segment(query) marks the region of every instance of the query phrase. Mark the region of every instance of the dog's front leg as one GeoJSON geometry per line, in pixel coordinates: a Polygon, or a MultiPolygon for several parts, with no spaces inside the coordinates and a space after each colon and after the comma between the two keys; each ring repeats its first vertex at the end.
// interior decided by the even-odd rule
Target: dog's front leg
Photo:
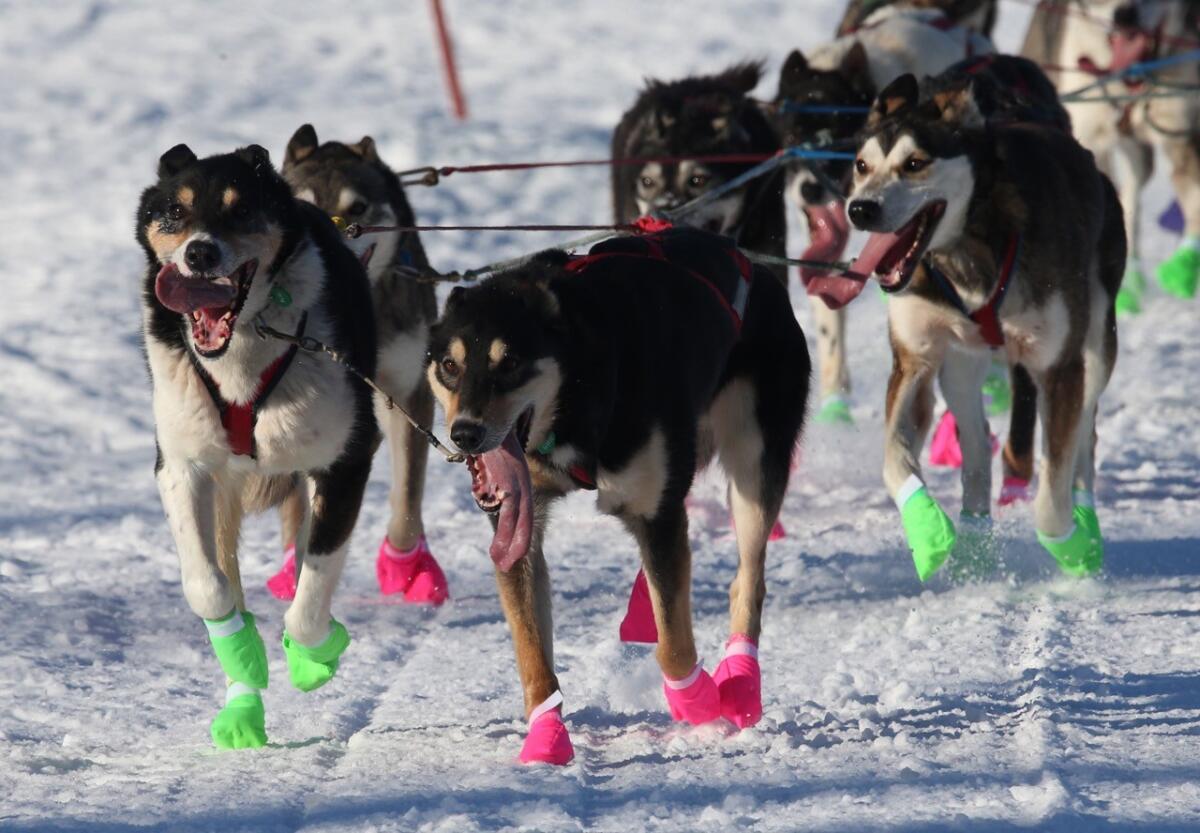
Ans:
{"type": "Polygon", "coordinates": [[[893,366],[887,389],[884,476],[885,485],[900,511],[903,525],[919,579],[924,581],[940,568],[954,547],[956,535],[953,525],[945,513],[929,494],[921,477],[918,457],[932,419],[933,397],[931,383],[936,365],[928,355],[920,355],[908,349],[892,334],[893,366]]]}
{"type": "Polygon", "coordinates": [[[1185,220],[1184,237],[1176,251],[1158,267],[1158,278],[1164,290],[1177,297],[1194,298],[1200,285],[1200,131],[1194,131],[1185,139],[1174,138],[1163,143],[1163,148],[1172,166],[1171,179],[1185,220]]]}
{"type": "Polygon", "coordinates": [[[308,475],[308,486],[311,497],[311,515],[307,529],[303,528],[296,544],[299,573],[295,598],[284,617],[285,627],[283,643],[292,684],[303,691],[311,691],[328,682],[336,673],[340,656],[351,641],[346,628],[331,615],[332,597],[344,567],[350,535],[357,518],[370,469],[370,455],[342,458],[326,470],[308,475]]]}
{"type": "Polygon", "coordinates": [[[850,380],[846,357],[846,308],[830,309],[821,298],[810,298],[810,307],[817,329],[818,360],[820,380],[820,408],[815,418],[818,422],[831,423],[853,423],[847,399],[850,391],[850,380]]]}
{"type": "MultiPolygon", "coordinates": [[[[266,742],[265,719],[260,690],[266,688],[268,680],[266,652],[252,614],[237,609],[237,592],[218,566],[215,510],[217,485],[211,473],[188,460],[166,460],[162,462],[156,477],[168,520],[179,554],[184,594],[192,611],[204,619],[217,658],[227,677],[226,704],[211,724],[211,734],[215,745],[221,748],[242,748],[263,746],[266,742]]],[[[222,500],[234,499],[224,494],[222,500]]]]}
{"type": "Polygon", "coordinates": [[[510,629],[523,693],[525,714],[530,726],[519,757],[525,763],[540,762],[563,765],[573,758],[573,750],[567,730],[561,719],[562,697],[553,667],[553,626],[550,579],[543,551],[544,529],[551,497],[535,490],[533,535],[528,553],[506,572],[495,569],[496,581],[503,610],[510,629]]]}

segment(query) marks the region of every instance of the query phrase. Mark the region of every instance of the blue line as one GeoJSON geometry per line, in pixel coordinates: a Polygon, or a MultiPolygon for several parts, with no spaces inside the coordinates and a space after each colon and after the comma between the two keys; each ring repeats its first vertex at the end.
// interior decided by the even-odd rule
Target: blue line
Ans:
{"type": "Polygon", "coordinates": [[[786,157],[815,160],[851,160],[855,159],[855,154],[846,152],[833,151],[813,149],[805,146],[794,146],[785,149],[782,155],[786,157]]]}
{"type": "Polygon", "coordinates": [[[853,114],[864,114],[870,112],[870,107],[865,105],[837,105],[800,103],[784,100],[778,105],[781,112],[788,113],[803,113],[836,114],[846,113],[853,114]]]}

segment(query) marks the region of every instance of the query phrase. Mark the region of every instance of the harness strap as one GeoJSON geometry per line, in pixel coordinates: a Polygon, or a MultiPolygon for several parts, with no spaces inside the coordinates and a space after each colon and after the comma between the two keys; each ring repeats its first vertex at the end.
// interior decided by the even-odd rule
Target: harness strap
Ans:
{"type": "MultiPolygon", "coordinates": [[[[259,411],[281,380],[298,352],[298,345],[293,344],[264,370],[254,394],[246,403],[230,403],[221,395],[218,384],[189,349],[188,354],[196,371],[200,377],[218,410],[230,449],[237,456],[257,457],[254,433],[259,411]]],[[[304,313],[298,326],[297,335],[303,337],[308,313],[304,313]]]]}
{"type": "Polygon", "coordinates": [[[999,318],[999,309],[1008,290],[1019,252],[1021,239],[1019,234],[1013,234],[1009,238],[996,285],[991,295],[981,308],[973,312],[967,308],[960,295],[948,278],[928,260],[923,261],[926,269],[933,279],[935,285],[946,300],[979,327],[981,337],[990,347],[997,348],[1003,346],[1005,341],[999,318]]]}

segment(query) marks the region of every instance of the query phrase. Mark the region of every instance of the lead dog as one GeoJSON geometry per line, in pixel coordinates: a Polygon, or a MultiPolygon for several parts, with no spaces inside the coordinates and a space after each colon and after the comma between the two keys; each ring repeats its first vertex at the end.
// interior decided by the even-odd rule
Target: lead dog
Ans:
{"type": "Polygon", "coordinates": [[[451,438],[469,457],[476,501],[494,516],[495,535],[491,547],[502,604],[512,632],[530,729],[520,759],[565,764],[573,751],[558,710],[562,701],[554,669],[549,579],[542,546],[550,505],[565,493],[581,488],[596,490],[598,508],[620,518],[639,544],[658,631],[657,656],[673,717],[697,724],[725,716],[739,726],[752,725],[761,714],[757,649],[765,591],[764,568],[767,539],[785,494],[791,457],[802,427],[810,368],[803,334],[791,313],[785,288],[766,271],[752,266],[727,240],[689,229],[649,237],[619,239],[595,246],[590,255],[573,259],[555,251],[471,289],[455,288],[432,332],[427,377],[448,418],[451,438]],[[725,658],[713,678],[697,663],[690,609],[691,558],[684,501],[696,471],[716,455],[729,478],[740,563],[730,591],[731,636],[725,658]]]}
{"type": "Polygon", "coordinates": [[[255,145],[201,160],[185,145],[178,145],[160,157],[157,182],[143,192],[137,214],[137,237],[147,259],[142,295],[144,344],[152,382],[157,452],[156,478],[180,562],[184,595],[192,611],[205,622],[217,659],[227,678],[226,704],[211,724],[212,741],[220,748],[260,747],[267,741],[261,692],[268,685],[266,651],[252,615],[246,611],[238,566],[238,539],[243,515],[276,505],[299,485],[304,498],[295,549],[302,566],[296,596],[285,615],[283,643],[292,683],[307,692],[332,679],[350,636],[331,615],[331,603],[379,437],[369,389],[343,367],[255,333],[258,319],[278,330],[314,337],[335,349],[366,374],[374,373],[376,343],[366,274],[327,217],[313,207],[295,200],[263,148],[255,145]]]}
{"type": "Polygon", "coordinates": [[[1024,365],[1036,384],[1043,431],[1042,474],[1034,506],[1037,537],[1067,574],[1088,575],[1102,567],[1103,543],[1093,498],[1096,407],[1116,360],[1117,340],[1114,303],[1126,255],[1121,210],[1111,183],[1096,167],[1092,155],[1059,129],[1034,124],[987,125],[968,91],[942,91],[919,103],[915,78],[904,75],[879,94],[857,154],[848,213],[855,226],[872,234],[853,267],[861,275],[875,277],[890,296],[888,324],[894,362],[886,397],[885,483],[899,510],[920,579],[926,579],[941,566],[959,541],[955,526],[925,489],[917,459],[931,420],[932,382],[935,376],[957,421],[963,454],[963,548],[988,547],[991,476],[987,424],[979,388],[996,345],[1011,364],[1024,365]]]}
{"type": "MultiPolygon", "coordinates": [[[[776,126],[786,147],[806,143],[849,143],[866,122],[865,110],[879,90],[902,74],[911,73],[919,77],[934,75],[966,57],[992,52],[991,43],[967,29],[950,24],[939,10],[888,6],[873,12],[859,28],[815,50],[809,58],[795,49],[782,66],[775,102],[776,126]]],[[[862,283],[810,268],[800,268],[800,279],[814,301],[811,306],[817,330],[821,406],[816,418],[825,422],[852,422],[848,403],[852,383],[846,359],[846,312],[842,308],[861,292],[862,283]]],[[[844,194],[849,186],[850,162],[790,162],[787,172],[786,195],[804,215],[811,240],[803,258],[830,261],[841,260],[850,232],[844,213],[844,194]]]]}
{"type": "MultiPolygon", "coordinates": [[[[433,398],[422,377],[429,327],[438,315],[433,285],[416,279],[430,267],[417,233],[389,230],[346,241],[368,270],[379,348],[377,381],[418,423],[430,424],[433,414],[433,398]]],[[[301,125],[289,141],[281,170],[298,198],[348,222],[380,226],[412,226],[416,221],[396,174],[382,161],[370,136],[355,143],[319,142],[313,126],[301,125]]],[[[406,602],[440,605],[448,598],[447,579],[430,550],[423,530],[422,505],[428,450],[427,442],[398,409],[388,409],[380,396],[376,397],[376,415],[387,439],[391,460],[390,520],[376,557],[376,573],[381,593],[401,595],[406,602]]],[[[294,594],[294,562],[289,556],[282,570],[268,582],[269,589],[283,599],[294,594]]],[[[284,504],[284,545],[290,545],[299,526],[298,494],[284,504]]]]}

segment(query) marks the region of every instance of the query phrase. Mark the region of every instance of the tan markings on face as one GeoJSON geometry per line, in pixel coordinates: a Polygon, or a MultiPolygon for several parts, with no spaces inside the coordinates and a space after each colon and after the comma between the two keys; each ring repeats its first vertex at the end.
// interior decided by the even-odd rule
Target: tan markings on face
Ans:
{"type": "Polygon", "coordinates": [[[343,188],[339,194],[337,206],[337,211],[340,213],[347,211],[354,203],[359,202],[367,203],[368,201],[363,198],[354,190],[350,188],[343,188]]]}
{"type": "Polygon", "coordinates": [[[227,187],[224,191],[222,197],[222,203],[225,208],[230,208],[237,202],[240,196],[236,189],[232,187],[227,187]]]}
{"type": "Polygon", "coordinates": [[[437,373],[437,361],[429,363],[426,372],[426,378],[434,395],[446,414],[447,424],[451,424],[458,415],[458,396],[443,385],[437,373]]]}
{"type": "Polygon", "coordinates": [[[489,348],[489,367],[493,369],[497,367],[507,354],[507,344],[501,339],[498,338],[493,340],[489,348]]]}
{"type": "Polygon", "coordinates": [[[465,370],[467,353],[465,344],[460,337],[453,337],[450,342],[448,348],[451,358],[463,369],[465,370]]]}
{"type": "Polygon", "coordinates": [[[166,262],[178,248],[183,245],[190,235],[190,231],[186,229],[177,232],[167,233],[161,231],[157,222],[152,222],[146,226],[146,233],[148,241],[156,256],[161,261],[166,262]]]}
{"type": "Polygon", "coordinates": [[[193,189],[187,186],[183,186],[178,191],[176,197],[179,203],[189,209],[193,208],[195,196],[193,189]]]}

